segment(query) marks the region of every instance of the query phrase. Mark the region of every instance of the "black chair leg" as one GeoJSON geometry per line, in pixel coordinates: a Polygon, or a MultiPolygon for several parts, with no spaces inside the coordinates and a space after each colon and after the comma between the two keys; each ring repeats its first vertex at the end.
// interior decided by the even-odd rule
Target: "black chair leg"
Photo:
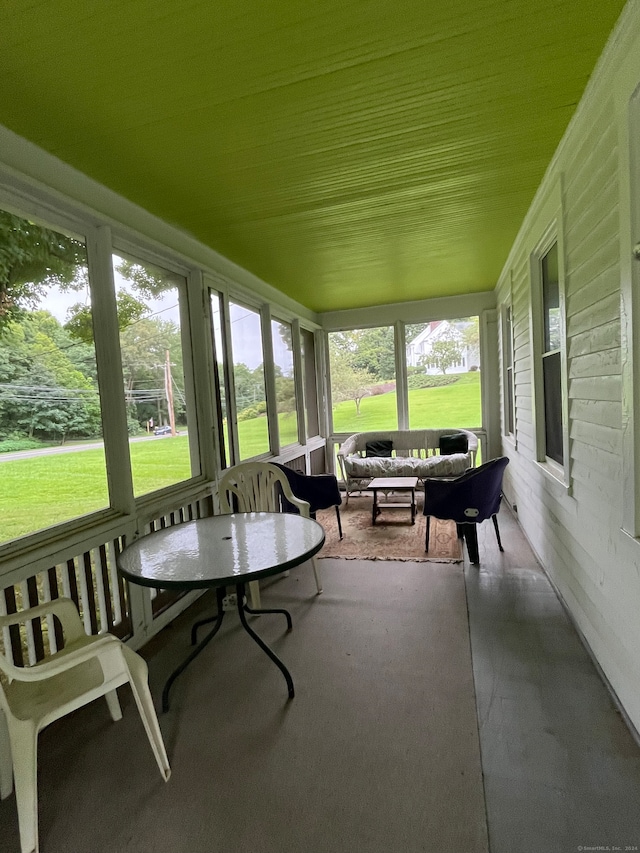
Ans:
{"type": "Polygon", "coordinates": [[[430,526],[430,516],[426,516],[425,537],[425,552],[428,552],[429,548],[430,526]]]}
{"type": "Polygon", "coordinates": [[[336,505],[335,509],[336,511],[337,522],[339,533],[339,537],[341,541],[343,538],[343,534],[341,522],[339,507],[336,505]]]}
{"type": "Polygon", "coordinates": [[[464,524],[464,534],[470,561],[474,565],[479,565],[479,554],[477,534],[477,525],[473,523],[464,524]]]}
{"type": "Polygon", "coordinates": [[[497,540],[499,549],[502,553],[505,550],[502,546],[499,529],[498,524],[497,515],[493,515],[492,518],[496,535],[497,540]]]}

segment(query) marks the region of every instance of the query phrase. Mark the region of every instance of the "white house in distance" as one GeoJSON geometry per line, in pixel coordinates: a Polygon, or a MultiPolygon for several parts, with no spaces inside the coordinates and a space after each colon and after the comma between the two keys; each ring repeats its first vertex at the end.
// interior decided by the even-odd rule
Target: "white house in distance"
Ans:
{"type": "Polygon", "coordinates": [[[424,366],[425,372],[429,374],[439,374],[443,372],[436,364],[426,365],[424,360],[432,351],[434,343],[449,339],[460,344],[461,360],[447,367],[446,373],[463,373],[480,366],[480,358],[477,346],[472,346],[465,341],[464,330],[469,325],[469,321],[463,320],[443,320],[429,322],[425,327],[407,346],[407,366],[416,367],[424,366]]]}

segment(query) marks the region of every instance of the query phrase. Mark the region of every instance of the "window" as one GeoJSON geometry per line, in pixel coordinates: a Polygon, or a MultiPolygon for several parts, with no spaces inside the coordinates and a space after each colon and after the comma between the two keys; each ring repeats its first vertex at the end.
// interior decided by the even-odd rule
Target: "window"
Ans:
{"type": "Polygon", "coordinates": [[[273,318],[271,323],[276,401],[278,421],[279,443],[281,448],[298,442],[297,404],[294,371],[294,366],[291,324],[273,318]]]}
{"type": "Polygon", "coordinates": [[[333,424],[333,431],[349,433],[380,429],[396,429],[398,421],[396,391],[394,326],[371,328],[329,333],[329,346],[333,424]]]}
{"type": "Polygon", "coordinates": [[[108,507],[109,503],[93,330],[93,320],[85,244],[81,240],[0,210],[0,404],[0,543],[108,507]]]}
{"type": "Polygon", "coordinates": [[[261,324],[260,315],[255,311],[237,303],[229,302],[231,331],[232,358],[238,431],[239,459],[244,460],[266,453],[270,450],[267,414],[261,324]]]}
{"type": "Polygon", "coordinates": [[[511,306],[505,306],[503,313],[502,338],[503,380],[503,403],[504,421],[503,426],[505,435],[515,436],[515,391],[514,376],[512,311],[511,306]]]}
{"type": "Polygon", "coordinates": [[[180,302],[186,295],[186,282],[184,278],[165,269],[139,260],[114,255],[113,260],[125,399],[126,403],[134,493],[136,497],[188,479],[199,472],[192,472],[190,455],[180,313],[180,302]]]}
{"type": "Polygon", "coordinates": [[[542,355],[542,361],[545,434],[545,455],[562,465],[564,461],[563,446],[562,389],[561,366],[561,317],[557,243],[555,243],[541,259],[541,281],[542,285],[544,341],[542,355]]]}
{"type": "Polygon", "coordinates": [[[432,321],[428,323],[408,325],[405,332],[409,415],[409,425],[411,429],[455,427],[460,428],[478,428],[482,425],[479,329],[479,317],[432,321]]]}
{"type": "Polygon", "coordinates": [[[568,485],[567,433],[566,388],[566,367],[564,301],[563,281],[558,237],[546,238],[532,256],[532,338],[534,350],[534,384],[537,460],[547,464],[549,472],[555,475],[554,467],[561,466],[563,482],[568,485]]]}

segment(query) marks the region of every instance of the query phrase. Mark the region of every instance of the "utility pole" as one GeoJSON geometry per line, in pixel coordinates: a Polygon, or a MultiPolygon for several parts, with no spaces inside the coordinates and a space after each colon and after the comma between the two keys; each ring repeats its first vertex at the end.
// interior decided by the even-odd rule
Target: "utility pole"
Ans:
{"type": "Polygon", "coordinates": [[[174,408],[171,369],[170,358],[170,352],[167,348],[166,355],[164,376],[165,382],[165,392],[167,403],[169,419],[171,430],[171,435],[175,437],[176,433],[174,408]]]}

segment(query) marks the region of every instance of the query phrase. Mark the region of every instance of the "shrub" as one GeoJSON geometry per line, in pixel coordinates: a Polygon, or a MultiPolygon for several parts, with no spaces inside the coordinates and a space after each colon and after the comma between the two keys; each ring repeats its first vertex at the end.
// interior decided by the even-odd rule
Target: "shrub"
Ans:
{"type": "Polygon", "coordinates": [[[237,419],[240,421],[250,420],[258,417],[266,413],[266,401],[260,401],[254,405],[244,409],[238,413],[237,419]]]}
{"type": "Polygon", "coordinates": [[[137,435],[142,432],[142,428],[139,422],[132,416],[128,415],[127,420],[127,428],[128,434],[133,436],[137,435]]]}
{"type": "Polygon", "coordinates": [[[394,380],[389,382],[373,385],[369,388],[370,396],[375,396],[395,391],[396,389],[396,384],[394,380]]]}
{"type": "Polygon", "coordinates": [[[13,452],[39,448],[43,446],[42,442],[35,439],[23,438],[0,440],[0,452],[13,452]]]}
{"type": "Polygon", "coordinates": [[[458,377],[454,375],[430,375],[422,373],[409,376],[407,384],[409,389],[420,389],[446,386],[454,383],[458,381],[458,377]]]}

